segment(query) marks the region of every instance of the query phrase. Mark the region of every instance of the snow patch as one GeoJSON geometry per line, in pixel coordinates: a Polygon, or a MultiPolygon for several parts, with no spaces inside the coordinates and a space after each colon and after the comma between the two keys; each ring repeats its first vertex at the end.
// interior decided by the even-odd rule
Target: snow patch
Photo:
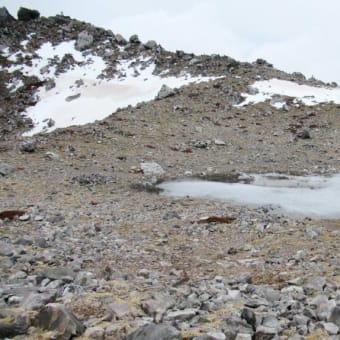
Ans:
{"type": "Polygon", "coordinates": [[[220,200],[243,205],[258,206],[271,206],[278,207],[291,214],[310,217],[340,218],[340,174],[332,177],[308,176],[304,177],[294,176],[284,176],[276,174],[267,174],[265,175],[252,175],[248,176],[253,179],[250,184],[236,183],[224,183],[196,180],[192,180],[169,182],[165,182],[159,185],[160,189],[164,189],[164,194],[168,196],[177,196],[181,197],[186,196],[211,199],[220,200]]]}
{"type": "MultiPolygon", "coordinates": [[[[271,100],[273,96],[278,95],[296,98],[296,103],[301,102],[306,105],[311,106],[321,103],[332,102],[339,104],[340,102],[340,88],[333,88],[317,87],[306,85],[300,85],[295,82],[277,79],[272,79],[270,80],[256,81],[251,87],[253,91],[256,90],[255,94],[242,93],[242,96],[246,98],[243,102],[237,105],[239,107],[251,104],[256,104],[267,100],[271,100]]],[[[282,108],[284,104],[273,103],[273,107],[282,108]]]]}
{"type": "Polygon", "coordinates": [[[163,84],[173,88],[179,87],[194,82],[208,81],[216,77],[192,77],[188,74],[184,74],[179,77],[163,77],[153,74],[156,64],[150,59],[119,60],[117,70],[117,75],[112,79],[99,79],[107,65],[101,57],[90,55],[84,55],[75,49],[75,41],[67,41],[54,46],[50,43],[45,43],[37,50],[35,55],[19,52],[9,56],[10,61],[15,62],[20,55],[32,58],[32,65],[12,65],[9,69],[9,73],[18,70],[27,76],[36,76],[40,79],[54,78],[55,86],[51,89],[40,88],[37,94],[38,103],[34,106],[27,109],[25,114],[33,120],[35,127],[24,135],[31,136],[40,132],[49,132],[57,128],[62,128],[74,125],[81,125],[104,119],[119,108],[154,99],[163,84]],[[57,63],[67,54],[71,54],[77,63],[71,66],[64,73],[56,74],[56,66],[52,59],[56,59],[57,63]],[[51,120],[56,123],[51,127],[45,123],[51,120]]]}

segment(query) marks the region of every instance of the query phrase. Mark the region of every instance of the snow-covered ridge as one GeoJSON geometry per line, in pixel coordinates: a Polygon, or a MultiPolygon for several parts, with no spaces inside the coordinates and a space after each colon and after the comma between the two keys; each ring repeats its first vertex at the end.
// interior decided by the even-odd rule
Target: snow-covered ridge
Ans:
{"type": "Polygon", "coordinates": [[[335,88],[317,87],[305,85],[300,85],[295,82],[277,79],[272,79],[270,80],[256,81],[251,87],[253,94],[245,93],[241,93],[245,100],[237,106],[242,106],[264,102],[269,100],[274,107],[279,108],[283,107],[285,103],[284,99],[275,98],[275,96],[286,96],[295,98],[296,105],[300,102],[309,106],[316,105],[320,103],[333,102],[336,104],[340,104],[340,87],[335,88]]]}
{"type": "MultiPolygon", "coordinates": [[[[103,119],[113,113],[119,108],[154,99],[158,93],[163,84],[175,88],[194,82],[206,81],[215,78],[207,77],[193,77],[189,74],[185,74],[179,77],[163,77],[153,74],[155,65],[151,59],[138,58],[126,60],[119,60],[116,66],[117,74],[111,79],[103,78],[103,72],[108,65],[101,57],[80,52],[75,49],[75,41],[63,42],[55,46],[48,42],[43,44],[34,54],[26,52],[27,40],[22,45],[22,51],[11,55],[5,51],[9,60],[15,63],[20,58],[30,57],[32,63],[22,64],[15,64],[7,68],[9,72],[19,71],[26,76],[35,76],[42,80],[49,80],[49,86],[41,87],[37,94],[38,101],[36,105],[27,109],[25,114],[33,120],[34,128],[25,135],[33,135],[40,132],[49,132],[57,128],[62,128],[74,125],[82,125],[103,119]],[[58,66],[63,58],[70,54],[76,62],[71,64],[62,72],[58,71],[58,66]]],[[[20,86],[19,80],[13,77],[12,81],[8,86],[15,90],[20,86]]]]}

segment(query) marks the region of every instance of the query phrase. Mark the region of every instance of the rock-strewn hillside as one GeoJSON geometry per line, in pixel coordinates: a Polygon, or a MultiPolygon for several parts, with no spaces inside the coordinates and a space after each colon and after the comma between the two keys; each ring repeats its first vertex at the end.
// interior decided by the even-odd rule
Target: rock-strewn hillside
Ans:
{"type": "Polygon", "coordinates": [[[158,195],[154,183],[165,179],[195,176],[222,181],[237,179],[241,173],[330,174],[340,173],[340,118],[335,85],[280,71],[261,59],[251,64],[220,56],[198,56],[179,51],[170,53],[153,41],[140,42],[137,35],[124,40],[121,35],[63,16],[44,18],[33,12],[22,11],[17,21],[1,8],[0,16],[0,235],[0,338],[68,339],[74,336],[87,339],[316,339],[338,339],[340,323],[340,224],[339,220],[321,220],[289,215],[270,206],[257,207],[237,206],[227,202],[192,198],[174,198],[158,195]],[[144,82],[126,95],[133,105],[118,109],[112,104],[112,114],[105,114],[98,121],[62,128],[53,110],[60,105],[60,116],[70,109],[75,110],[74,115],[87,111],[87,107],[75,106],[95,92],[95,100],[116,95],[121,85],[135,86],[140,79],[144,82]],[[155,100],[140,100],[134,94],[154,81],[155,85],[167,84],[172,76],[186,86],[175,89],[165,86],[155,100]],[[47,108],[43,104],[53,99],[50,114],[41,122],[34,114],[47,108]],[[299,95],[297,85],[310,85],[311,96],[299,95]],[[22,134],[37,126],[40,132],[29,137],[22,134]],[[333,99],[333,103],[318,95],[320,91],[333,99]],[[287,87],[295,89],[293,96],[287,87]]]}

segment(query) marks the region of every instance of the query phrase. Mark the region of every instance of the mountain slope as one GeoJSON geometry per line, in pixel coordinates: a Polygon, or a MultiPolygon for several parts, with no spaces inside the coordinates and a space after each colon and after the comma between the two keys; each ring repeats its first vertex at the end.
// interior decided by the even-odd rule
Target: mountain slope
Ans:
{"type": "Polygon", "coordinates": [[[237,205],[232,202],[190,197],[169,197],[157,194],[156,182],[172,179],[197,177],[225,182],[238,181],[249,173],[305,174],[331,175],[340,172],[340,120],[337,87],[311,79],[307,80],[300,74],[290,74],[277,70],[261,59],[251,65],[221,56],[197,56],[180,52],[168,52],[154,42],[140,43],[135,35],[126,41],[119,35],[64,16],[25,21],[1,20],[1,52],[0,222],[0,337],[48,338],[52,336],[109,339],[122,339],[137,329],[129,338],[141,340],[143,331],[147,338],[171,336],[175,339],[201,339],[209,336],[215,339],[267,339],[277,337],[288,339],[336,338],[339,334],[339,295],[340,279],[338,246],[340,241],[339,219],[323,220],[290,215],[270,205],[258,206],[237,205]],[[68,120],[62,128],[58,116],[64,119],[86,111],[88,120],[68,120]],[[164,83],[174,87],[185,84],[175,90],[166,88],[154,99],[164,83]],[[47,108],[47,115],[38,115],[47,108]]]}

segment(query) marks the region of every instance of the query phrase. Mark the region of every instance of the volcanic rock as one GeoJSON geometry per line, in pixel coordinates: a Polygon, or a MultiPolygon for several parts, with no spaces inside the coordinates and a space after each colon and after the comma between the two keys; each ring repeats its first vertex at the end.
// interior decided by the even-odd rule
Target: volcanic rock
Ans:
{"type": "Polygon", "coordinates": [[[22,7],[19,8],[17,15],[19,20],[22,21],[28,21],[36,19],[40,17],[40,15],[39,11],[22,7]]]}

